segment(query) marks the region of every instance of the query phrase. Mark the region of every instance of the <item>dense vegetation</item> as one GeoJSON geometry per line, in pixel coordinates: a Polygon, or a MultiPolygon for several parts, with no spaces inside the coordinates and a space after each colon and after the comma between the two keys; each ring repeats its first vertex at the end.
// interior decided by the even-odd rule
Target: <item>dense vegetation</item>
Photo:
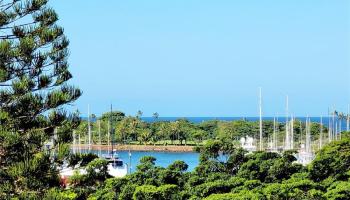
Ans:
{"type": "MultiPolygon", "coordinates": [[[[109,137],[119,144],[155,144],[159,145],[170,144],[194,145],[203,144],[205,140],[213,139],[237,141],[242,137],[247,136],[258,138],[259,132],[259,121],[249,121],[244,119],[232,121],[224,121],[216,120],[206,121],[199,123],[193,123],[185,118],[174,121],[161,121],[156,118],[151,122],[145,122],[139,117],[126,116],[123,112],[117,111],[103,114],[99,119],[92,114],[91,118],[92,141],[97,145],[100,141],[101,134],[101,144],[107,144],[108,131],[113,134],[109,137]]],[[[296,144],[305,140],[305,123],[295,119],[294,124],[294,139],[296,144]]],[[[76,136],[80,135],[82,145],[87,142],[88,125],[88,121],[82,121],[76,132],[76,136]]],[[[273,121],[263,121],[263,134],[266,145],[268,137],[272,138],[273,132],[273,121]]],[[[276,124],[277,138],[281,146],[285,136],[285,123],[280,123],[276,124]]],[[[318,139],[320,132],[321,124],[313,122],[311,125],[311,134],[314,141],[318,139]]],[[[322,126],[323,133],[325,140],[328,131],[327,127],[322,126]]]]}
{"type": "Polygon", "coordinates": [[[155,166],[155,158],[148,156],[142,158],[135,172],[123,178],[107,178],[104,160],[96,159],[88,164],[88,169],[99,168],[99,174],[92,170],[86,175],[77,175],[71,178],[72,187],[66,190],[52,189],[46,193],[46,198],[79,199],[104,199],[137,200],[141,199],[156,200],[205,199],[210,200],[233,199],[264,199],[268,200],[277,199],[303,199],[308,200],[313,199],[317,200],[328,199],[350,199],[350,140],[348,132],[342,140],[330,143],[318,152],[315,160],[307,166],[303,166],[295,162],[294,152],[286,152],[282,154],[267,152],[260,152],[248,153],[241,149],[236,149],[231,142],[216,140],[210,140],[200,150],[200,163],[193,172],[187,172],[187,164],[182,161],[176,161],[166,168],[155,166]]]}

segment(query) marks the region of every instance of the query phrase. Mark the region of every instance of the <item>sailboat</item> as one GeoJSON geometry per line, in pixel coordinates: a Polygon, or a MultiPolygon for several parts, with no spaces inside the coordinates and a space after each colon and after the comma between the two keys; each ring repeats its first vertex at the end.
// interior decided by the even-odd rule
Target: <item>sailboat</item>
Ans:
{"type": "Polygon", "coordinates": [[[263,138],[262,123],[262,90],[260,86],[259,91],[259,150],[262,151],[263,151],[263,138]]]}
{"type": "MultiPolygon", "coordinates": [[[[106,155],[102,155],[101,152],[101,148],[99,151],[99,156],[107,160],[108,161],[107,170],[109,175],[115,177],[122,177],[126,175],[127,175],[128,170],[128,166],[123,161],[123,160],[118,157],[118,154],[116,154],[116,150],[113,149],[111,154],[108,147],[108,154],[106,155]]],[[[86,169],[81,167],[79,163],[75,166],[69,168],[68,163],[63,163],[65,164],[61,166],[59,170],[60,178],[63,186],[67,186],[68,184],[68,178],[72,176],[73,176],[74,173],[78,172],[78,173],[83,175],[87,173],[86,169]]],[[[90,119],[90,109],[88,106],[88,115],[89,113],[88,122],[88,152],[90,153],[92,149],[92,139],[90,119]]],[[[74,130],[73,133],[73,153],[77,153],[75,148],[76,142],[76,135],[74,130]]],[[[81,149],[80,147],[81,145],[80,134],[78,135],[79,149],[79,153],[81,153],[81,149]]],[[[99,124],[99,141],[101,147],[101,141],[100,122],[98,122],[99,124]]],[[[109,138],[113,129],[109,129],[108,136],[108,144],[109,146],[109,138]]],[[[86,136],[85,138],[85,142],[84,146],[86,147],[86,136]]],[[[109,122],[110,123],[111,119],[109,122]]]]}
{"type": "Polygon", "coordinates": [[[346,131],[349,132],[350,128],[350,105],[348,105],[348,109],[346,117],[346,131]]]}
{"type": "Polygon", "coordinates": [[[323,145],[323,119],[321,115],[320,120],[320,126],[319,141],[319,149],[321,149],[323,145]]]}
{"type": "Polygon", "coordinates": [[[272,149],[271,147],[272,152],[277,152],[277,136],[276,123],[276,119],[274,116],[273,123],[273,134],[272,139],[273,137],[272,142],[272,149]]]}
{"type": "MultiPolygon", "coordinates": [[[[63,186],[67,186],[69,177],[73,176],[74,173],[77,172],[80,174],[85,174],[87,173],[85,169],[80,167],[80,163],[75,166],[68,166],[68,162],[64,162],[64,164],[60,167],[59,172],[60,177],[61,181],[63,184],[63,186]]],[[[88,133],[89,145],[88,143],[89,153],[91,149],[91,136],[90,117],[90,108],[88,105],[88,133]]],[[[75,130],[73,130],[73,147],[72,151],[74,155],[75,154],[77,153],[76,148],[76,137],[75,130]]],[[[81,154],[81,142],[80,133],[78,136],[78,141],[79,145],[78,146],[79,150],[79,154],[81,154]]],[[[86,154],[86,138],[88,137],[85,137],[85,141],[84,146],[85,152],[86,154]]]]}
{"type": "Polygon", "coordinates": [[[127,164],[123,162],[123,160],[119,158],[118,154],[117,154],[115,149],[113,149],[113,135],[114,131],[112,121],[113,123],[112,116],[112,104],[111,106],[111,113],[110,118],[108,122],[108,128],[109,126],[108,135],[108,153],[107,155],[103,155],[103,158],[107,160],[108,162],[107,170],[109,175],[113,176],[114,177],[124,177],[128,172],[128,168],[127,164]],[[112,134],[112,152],[109,151],[109,144],[110,138],[109,138],[112,134]]]}
{"type": "Polygon", "coordinates": [[[286,99],[286,114],[285,131],[285,141],[284,150],[289,150],[293,149],[293,131],[292,132],[293,126],[293,119],[291,116],[291,121],[289,121],[289,98],[287,94],[286,99]]]}
{"type": "Polygon", "coordinates": [[[312,152],[311,137],[311,122],[309,117],[307,117],[306,120],[306,126],[305,130],[306,132],[305,139],[305,143],[301,148],[299,151],[299,152],[296,157],[297,157],[297,162],[305,166],[306,165],[308,164],[314,159],[315,155],[313,151],[312,152]]]}

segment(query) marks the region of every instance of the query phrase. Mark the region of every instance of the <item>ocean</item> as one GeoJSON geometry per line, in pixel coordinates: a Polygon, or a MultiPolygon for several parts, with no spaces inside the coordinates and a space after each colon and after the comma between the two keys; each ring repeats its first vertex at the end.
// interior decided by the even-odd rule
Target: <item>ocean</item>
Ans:
{"type": "MultiPolygon", "coordinates": [[[[211,120],[230,121],[240,120],[255,121],[259,121],[259,117],[160,117],[156,119],[152,117],[141,117],[142,120],[146,122],[165,121],[174,121],[180,119],[186,119],[193,123],[197,123],[196,124],[211,120]]],[[[329,123],[332,123],[333,118],[331,117],[323,117],[322,119],[322,123],[326,126],[328,127],[329,123]]],[[[309,117],[311,122],[321,123],[321,118],[319,117],[309,117]]],[[[276,117],[276,120],[279,120],[277,121],[283,123],[286,121],[286,117],[276,117]]],[[[262,117],[263,121],[273,121],[275,117],[262,117]]],[[[305,122],[307,118],[305,117],[295,117],[295,119],[305,122]]],[[[346,120],[342,120],[342,130],[346,130],[346,120]]],[[[337,119],[336,117],[335,120],[337,119]]]]}
{"type": "MultiPolygon", "coordinates": [[[[226,121],[245,120],[250,121],[259,121],[259,117],[160,117],[156,119],[153,117],[141,117],[141,121],[142,120],[149,123],[157,121],[174,121],[180,119],[186,119],[191,122],[196,124],[201,123],[207,121],[215,120],[226,121]]],[[[333,124],[332,123],[333,119],[332,117],[323,117],[322,120],[323,125],[329,127],[329,123],[333,124]]],[[[309,117],[311,122],[321,123],[321,118],[319,117],[309,117]]],[[[278,120],[278,122],[283,123],[286,121],[286,117],[276,117],[276,120],[278,120]]],[[[342,130],[346,130],[346,120],[342,120],[341,126],[342,130]]],[[[273,121],[274,117],[262,117],[263,121],[273,121]]],[[[306,117],[294,117],[295,119],[300,120],[304,122],[306,121],[306,117]]],[[[82,117],[82,120],[87,120],[87,117],[82,117]]],[[[335,120],[337,120],[337,117],[335,117],[335,120]]],[[[96,120],[91,120],[94,121],[96,120]]],[[[338,122],[339,124],[339,119],[338,122]]]]}

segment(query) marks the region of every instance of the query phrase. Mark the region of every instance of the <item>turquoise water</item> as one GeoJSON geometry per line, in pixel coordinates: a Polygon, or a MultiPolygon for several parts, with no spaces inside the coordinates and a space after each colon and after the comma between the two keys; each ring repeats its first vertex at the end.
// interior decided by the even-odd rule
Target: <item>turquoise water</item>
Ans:
{"type": "MultiPolygon", "coordinates": [[[[135,151],[131,151],[131,172],[135,171],[136,167],[139,162],[140,158],[144,156],[152,156],[156,158],[156,164],[157,166],[166,167],[172,163],[177,160],[181,160],[188,164],[188,171],[192,171],[199,163],[199,155],[198,153],[190,152],[157,152],[135,151]]],[[[116,153],[118,154],[118,155],[125,163],[129,164],[129,160],[128,151],[120,151],[116,153]]],[[[99,150],[94,150],[96,151],[91,151],[94,153],[99,154],[99,150]]],[[[107,151],[101,151],[102,154],[107,154],[107,151]]]]}

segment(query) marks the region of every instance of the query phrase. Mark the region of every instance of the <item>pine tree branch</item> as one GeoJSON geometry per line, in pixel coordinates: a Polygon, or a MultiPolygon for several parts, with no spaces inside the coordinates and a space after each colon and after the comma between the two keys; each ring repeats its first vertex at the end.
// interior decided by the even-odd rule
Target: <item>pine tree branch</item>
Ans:
{"type": "Polygon", "coordinates": [[[29,23],[17,25],[10,26],[4,27],[0,27],[0,30],[9,29],[13,29],[15,27],[20,27],[36,24],[38,24],[38,22],[29,22],[29,23]]]}
{"type": "Polygon", "coordinates": [[[2,8],[1,12],[5,12],[6,11],[16,4],[19,0],[13,0],[11,3],[5,4],[2,6],[0,6],[1,7],[7,7],[3,9],[2,8]]]}

